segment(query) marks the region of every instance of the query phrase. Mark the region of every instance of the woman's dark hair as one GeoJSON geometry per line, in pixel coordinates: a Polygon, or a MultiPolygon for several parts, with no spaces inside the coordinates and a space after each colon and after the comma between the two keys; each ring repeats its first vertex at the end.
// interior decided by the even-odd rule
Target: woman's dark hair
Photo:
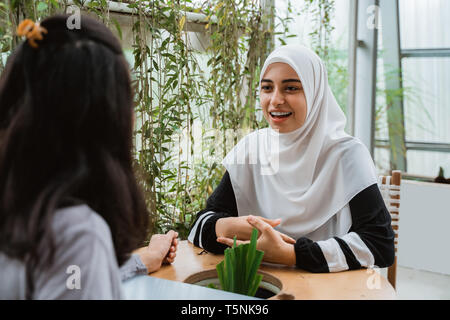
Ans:
{"type": "Polygon", "coordinates": [[[134,249],[143,244],[149,227],[149,216],[143,195],[140,191],[133,172],[132,142],[133,124],[133,98],[129,70],[119,42],[109,29],[99,22],[86,16],[81,16],[81,28],[70,30],[65,26],[69,15],[58,15],[46,19],[40,24],[48,30],[42,41],[37,41],[38,48],[31,47],[27,41],[22,42],[9,58],[5,69],[0,79],[0,252],[26,262],[47,264],[52,261],[54,249],[51,224],[56,209],[76,203],[86,204],[104,218],[110,228],[118,263],[123,264],[134,249]],[[37,249],[49,235],[50,255],[46,261],[39,257],[37,249]]]}

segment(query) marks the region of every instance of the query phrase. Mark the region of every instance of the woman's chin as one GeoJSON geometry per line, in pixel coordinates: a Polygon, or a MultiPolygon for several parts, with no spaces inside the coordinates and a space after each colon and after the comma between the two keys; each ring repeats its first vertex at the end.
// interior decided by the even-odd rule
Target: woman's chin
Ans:
{"type": "Polygon", "coordinates": [[[269,123],[269,124],[273,131],[274,130],[280,133],[288,133],[293,131],[298,129],[290,125],[282,124],[277,124],[270,122],[269,123]]]}
{"type": "Polygon", "coordinates": [[[279,132],[280,133],[288,133],[294,131],[302,126],[303,124],[304,123],[300,124],[292,118],[291,119],[292,115],[288,118],[286,119],[273,119],[270,115],[266,117],[265,117],[267,122],[272,129],[279,132]]]}

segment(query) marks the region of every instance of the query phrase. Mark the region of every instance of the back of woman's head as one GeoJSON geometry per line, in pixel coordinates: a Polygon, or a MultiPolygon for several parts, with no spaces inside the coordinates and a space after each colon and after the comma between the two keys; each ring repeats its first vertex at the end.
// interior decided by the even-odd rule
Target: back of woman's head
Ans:
{"type": "Polygon", "coordinates": [[[46,234],[51,236],[50,226],[55,209],[71,204],[71,199],[87,204],[104,218],[110,227],[119,264],[123,263],[129,253],[144,240],[148,225],[148,217],[145,204],[134,177],[132,167],[132,141],[133,105],[129,71],[120,44],[117,39],[103,24],[85,16],[81,16],[81,28],[70,30],[66,27],[67,14],[46,19],[40,24],[48,31],[35,49],[26,41],[22,42],[8,60],[5,70],[0,79],[0,250],[13,257],[38,261],[36,249],[46,234]]]}

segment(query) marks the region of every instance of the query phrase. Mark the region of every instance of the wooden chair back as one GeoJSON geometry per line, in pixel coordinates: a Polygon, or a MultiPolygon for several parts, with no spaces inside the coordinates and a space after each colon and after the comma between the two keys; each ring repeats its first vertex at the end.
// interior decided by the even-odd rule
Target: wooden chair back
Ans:
{"type": "Polygon", "coordinates": [[[395,259],[393,265],[388,268],[388,280],[395,290],[396,286],[397,257],[399,222],[400,198],[401,176],[401,171],[397,170],[393,170],[390,176],[379,176],[379,185],[382,196],[385,202],[386,206],[390,213],[392,222],[391,222],[395,235],[395,259]]]}

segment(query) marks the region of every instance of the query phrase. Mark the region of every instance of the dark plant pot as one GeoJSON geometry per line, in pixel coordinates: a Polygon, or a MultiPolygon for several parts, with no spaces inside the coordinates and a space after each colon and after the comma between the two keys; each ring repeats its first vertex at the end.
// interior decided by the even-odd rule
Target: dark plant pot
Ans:
{"type": "MultiPolygon", "coordinates": [[[[291,294],[282,291],[283,285],[281,281],[276,277],[269,273],[262,271],[258,271],[258,273],[264,276],[257,291],[255,297],[264,299],[287,300],[293,300],[295,297],[291,294]]],[[[213,284],[220,289],[220,281],[219,281],[216,269],[210,269],[208,270],[202,271],[191,275],[184,280],[185,284],[186,283],[207,287],[209,284],[213,284]]]]}

